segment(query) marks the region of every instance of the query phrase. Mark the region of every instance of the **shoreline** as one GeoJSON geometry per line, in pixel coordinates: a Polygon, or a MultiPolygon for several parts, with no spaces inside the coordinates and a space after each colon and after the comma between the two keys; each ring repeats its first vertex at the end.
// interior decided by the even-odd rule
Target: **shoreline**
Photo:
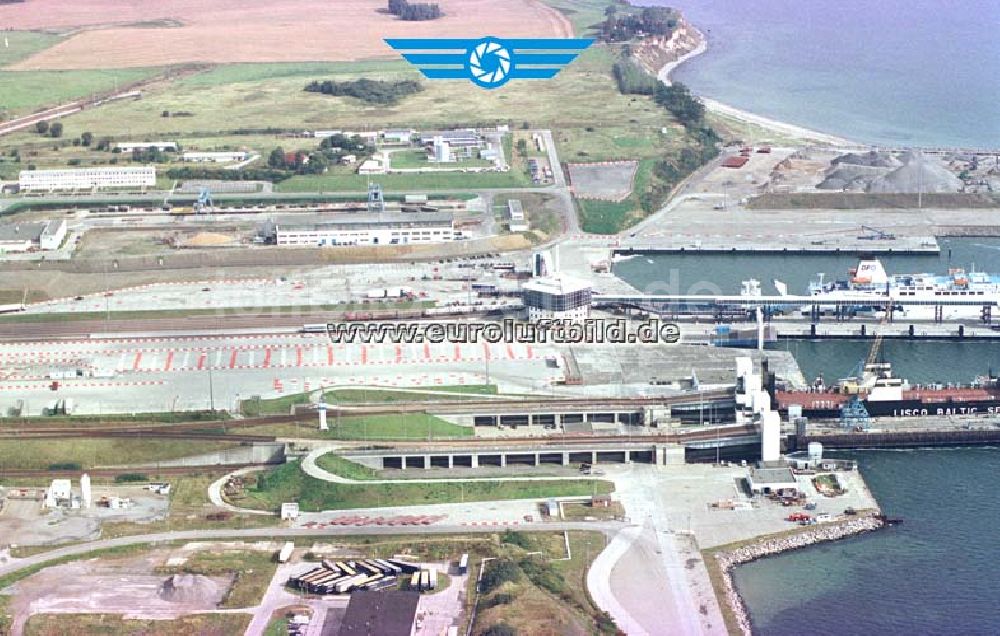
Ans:
{"type": "MultiPolygon", "coordinates": [[[[818,131],[794,124],[780,121],[741,109],[704,96],[698,95],[709,111],[782,134],[836,146],[853,146],[864,145],[839,136],[818,131]]],[[[699,43],[694,49],[685,53],[676,59],[663,65],[656,74],[657,79],[667,85],[671,85],[670,75],[683,63],[706,52],[709,46],[707,35],[688,22],[687,27],[695,36],[699,43]]]]}
{"type": "Polygon", "coordinates": [[[710,551],[712,559],[721,573],[723,589],[717,591],[720,604],[726,604],[735,616],[739,631],[746,636],[753,636],[753,626],[746,603],[736,587],[732,572],[736,567],[763,558],[821,543],[831,542],[881,529],[886,524],[873,514],[811,528],[799,533],[777,537],[763,537],[750,543],[730,550],[710,551]]]}

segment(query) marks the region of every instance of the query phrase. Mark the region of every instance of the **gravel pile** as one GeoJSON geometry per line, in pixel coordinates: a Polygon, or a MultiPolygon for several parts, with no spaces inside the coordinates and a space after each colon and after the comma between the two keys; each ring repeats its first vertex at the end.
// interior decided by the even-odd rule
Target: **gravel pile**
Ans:
{"type": "Polygon", "coordinates": [[[868,191],[874,193],[940,193],[959,192],[964,185],[938,158],[928,158],[918,153],[904,153],[901,157],[905,165],[872,182],[868,191]]]}
{"type": "Polygon", "coordinates": [[[159,592],[160,598],[167,601],[180,603],[202,601],[206,598],[214,598],[218,592],[216,583],[203,575],[180,573],[173,575],[163,583],[159,592]]]}

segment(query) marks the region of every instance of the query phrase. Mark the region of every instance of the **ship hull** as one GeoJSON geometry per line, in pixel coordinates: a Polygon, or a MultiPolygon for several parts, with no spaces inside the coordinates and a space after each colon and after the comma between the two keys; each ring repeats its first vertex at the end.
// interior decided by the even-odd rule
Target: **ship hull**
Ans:
{"type": "MultiPolygon", "coordinates": [[[[882,401],[863,400],[863,403],[870,417],[915,418],[961,415],[1000,415],[1000,397],[981,400],[954,400],[928,401],[917,399],[882,401]]],[[[806,417],[825,419],[839,418],[841,414],[840,403],[815,403],[802,405],[802,415],[806,417]]],[[[787,411],[787,406],[795,403],[794,399],[780,406],[780,410],[787,411]]],[[[809,397],[815,397],[814,393],[809,397]]]]}

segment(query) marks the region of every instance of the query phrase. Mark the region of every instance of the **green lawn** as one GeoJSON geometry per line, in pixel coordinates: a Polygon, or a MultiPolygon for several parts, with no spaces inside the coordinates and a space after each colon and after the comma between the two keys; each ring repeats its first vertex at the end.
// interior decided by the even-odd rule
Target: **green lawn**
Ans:
{"type": "Polygon", "coordinates": [[[68,440],[52,439],[42,439],[6,440],[0,441],[0,470],[33,469],[44,469],[54,464],[79,463],[84,469],[101,466],[150,463],[236,447],[235,443],[212,441],[163,439],[108,439],[97,438],[68,440]]]}
{"type": "Polygon", "coordinates": [[[318,431],[315,416],[306,424],[293,424],[271,425],[252,428],[253,433],[273,435],[280,437],[297,437],[321,439],[352,440],[414,440],[465,437],[473,435],[472,427],[458,426],[426,413],[411,413],[403,415],[389,414],[343,417],[328,416],[329,431],[318,431]]]}
{"type": "Polygon", "coordinates": [[[534,481],[507,481],[399,484],[338,484],[315,479],[304,474],[296,461],[268,471],[260,476],[257,489],[252,487],[247,490],[247,496],[239,500],[239,506],[268,510],[277,510],[282,502],[298,501],[303,511],[312,511],[457,502],[491,501],[517,499],[543,499],[560,496],[587,496],[612,492],[613,485],[608,482],[596,480],[534,481]]]}
{"type": "Polygon", "coordinates": [[[330,453],[317,458],[316,463],[320,468],[339,476],[355,480],[370,480],[379,478],[376,470],[334,454],[330,453]]]}
{"type": "Polygon", "coordinates": [[[235,634],[242,634],[249,625],[252,616],[248,614],[196,614],[173,619],[126,619],[120,615],[104,614],[35,614],[28,619],[24,632],[25,636],[54,636],[68,634],[79,636],[174,636],[186,634],[209,636],[235,634]]]}

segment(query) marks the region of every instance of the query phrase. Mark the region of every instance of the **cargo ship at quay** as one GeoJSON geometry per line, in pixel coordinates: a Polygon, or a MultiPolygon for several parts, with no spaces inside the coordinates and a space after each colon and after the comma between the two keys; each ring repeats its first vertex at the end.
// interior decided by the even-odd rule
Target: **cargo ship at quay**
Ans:
{"type": "Polygon", "coordinates": [[[958,415],[987,415],[1000,414],[1000,379],[991,375],[979,378],[969,385],[910,385],[907,380],[893,377],[890,362],[867,363],[860,377],[845,378],[831,386],[826,386],[820,378],[808,390],[783,390],[779,387],[773,388],[771,393],[778,409],[784,412],[799,407],[802,416],[821,419],[840,418],[848,407],[860,403],[869,417],[919,418],[958,415]]]}

